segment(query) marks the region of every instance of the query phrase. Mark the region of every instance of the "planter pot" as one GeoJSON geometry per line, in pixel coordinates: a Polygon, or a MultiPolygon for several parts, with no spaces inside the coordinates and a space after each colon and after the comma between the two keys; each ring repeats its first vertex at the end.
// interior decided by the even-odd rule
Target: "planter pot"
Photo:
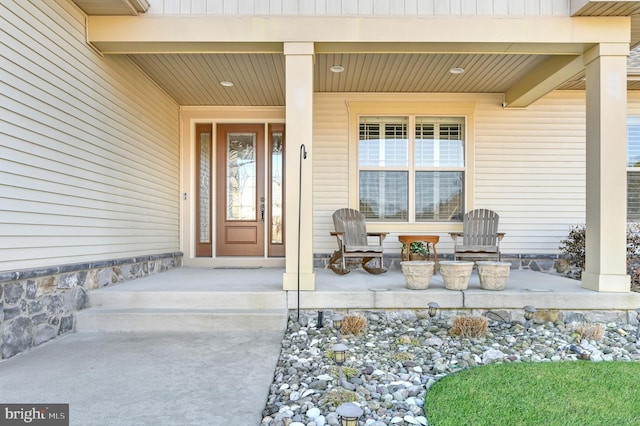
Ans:
{"type": "Polygon", "coordinates": [[[474,263],[466,261],[440,261],[440,273],[444,281],[445,288],[449,290],[463,290],[467,289],[470,276],[471,275],[474,263]]]}
{"type": "Polygon", "coordinates": [[[404,275],[406,283],[408,289],[418,290],[421,289],[427,289],[429,285],[432,276],[435,262],[431,261],[403,261],[401,264],[402,271],[404,275]]]}
{"type": "Polygon", "coordinates": [[[510,273],[511,263],[507,262],[487,261],[478,261],[476,264],[478,268],[478,273],[480,281],[480,285],[482,289],[491,290],[502,290],[504,289],[510,273]]]}

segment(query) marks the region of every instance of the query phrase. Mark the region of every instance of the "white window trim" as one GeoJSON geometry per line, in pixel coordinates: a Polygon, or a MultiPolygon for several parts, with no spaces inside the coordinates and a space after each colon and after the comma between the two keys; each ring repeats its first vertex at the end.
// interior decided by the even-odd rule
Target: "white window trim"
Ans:
{"type": "MultiPolygon", "coordinates": [[[[474,116],[477,103],[417,102],[347,102],[347,107],[349,114],[349,207],[359,209],[359,173],[358,158],[359,124],[360,116],[410,116],[408,133],[410,137],[415,136],[415,130],[411,127],[415,116],[441,116],[464,117],[466,121],[465,128],[465,162],[464,203],[466,211],[473,209],[475,190],[474,178],[475,174],[474,165],[475,154],[474,145],[475,138],[474,131],[475,127],[474,116]]],[[[400,232],[432,232],[454,231],[462,225],[454,222],[413,222],[368,222],[367,227],[373,231],[400,232]]],[[[409,188],[410,205],[415,205],[413,187],[409,188]]],[[[415,217],[410,212],[410,218],[415,217]]]]}

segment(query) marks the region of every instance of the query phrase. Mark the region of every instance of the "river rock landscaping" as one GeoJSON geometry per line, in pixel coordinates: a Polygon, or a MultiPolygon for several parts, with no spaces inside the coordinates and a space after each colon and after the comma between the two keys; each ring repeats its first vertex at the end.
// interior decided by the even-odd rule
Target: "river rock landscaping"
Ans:
{"type": "Polygon", "coordinates": [[[460,370],[495,362],[549,362],[567,360],[580,362],[619,361],[640,361],[640,351],[636,347],[636,326],[617,322],[591,324],[583,322],[547,322],[528,324],[521,318],[505,321],[508,314],[485,313],[489,328],[483,337],[465,338],[450,334],[453,316],[438,316],[432,321],[425,313],[413,311],[363,312],[355,314],[366,318],[366,327],[361,334],[340,334],[332,327],[331,312],[325,311],[324,325],[318,328],[317,312],[304,312],[299,321],[294,313],[289,320],[274,378],[263,414],[261,426],[336,426],[340,423],[335,409],[344,402],[355,402],[364,411],[359,424],[369,426],[398,425],[429,425],[424,407],[424,397],[429,388],[442,377],[460,370]],[[348,347],[347,357],[343,367],[344,382],[340,384],[338,368],[333,359],[333,346],[340,341],[348,347]]]}

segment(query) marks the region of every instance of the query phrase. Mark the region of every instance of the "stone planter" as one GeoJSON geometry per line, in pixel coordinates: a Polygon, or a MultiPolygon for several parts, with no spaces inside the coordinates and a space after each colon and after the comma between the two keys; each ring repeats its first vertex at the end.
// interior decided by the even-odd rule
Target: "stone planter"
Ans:
{"type": "Polygon", "coordinates": [[[419,290],[428,288],[433,272],[435,263],[432,261],[403,261],[401,264],[402,271],[404,275],[406,283],[408,289],[419,290]]]}
{"type": "Polygon", "coordinates": [[[481,289],[492,290],[502,290],[504,289],[510,273],[511,263],[507,262],[487,261],[476,261],[481,289]]]}
{"type": "Polygon", "coordinates": [[[440,261],[440,273],[444,281],[445,288],[449,290],[463,290],[467,289],[470,276],[471,275],[474,263],[469,261],[440,261]]]}

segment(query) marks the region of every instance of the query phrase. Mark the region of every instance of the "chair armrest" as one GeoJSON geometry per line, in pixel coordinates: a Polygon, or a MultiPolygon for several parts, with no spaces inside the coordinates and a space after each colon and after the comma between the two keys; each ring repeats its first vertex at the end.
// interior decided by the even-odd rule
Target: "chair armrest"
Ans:
{"type": "Polygon", "coordinates": [[[383,241],[389,233],[387,232],[367,232],[367,236],[376,237],[378,237],[380,242],[381,245],[383,241]]]}
{"type": "Polygon", "coordinates": [[[341,242],[343,241],[345,233],[343,232],[332,231],[331,233],[330,231],[330,235],[333,236],[337,237],[338,241],[341,242]]]}
{"type": "Polygon", "coordinates": [[[453,241],[455,245],[458,237],[459,238],[463,236],[463,233],[461,232],[451,232],[449,233],[450,237],[454,240],[453,241]]]}

